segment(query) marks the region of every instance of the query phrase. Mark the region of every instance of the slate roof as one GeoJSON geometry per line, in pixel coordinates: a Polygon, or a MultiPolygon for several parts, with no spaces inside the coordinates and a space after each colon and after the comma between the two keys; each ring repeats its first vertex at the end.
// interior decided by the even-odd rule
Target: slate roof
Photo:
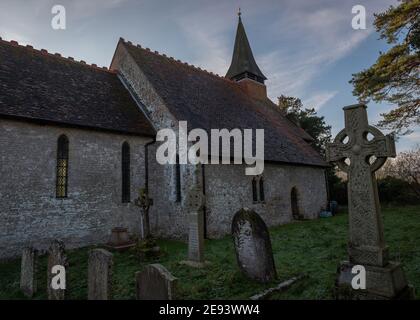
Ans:
{"type": "Polygon", "coordinates": [[[67,58],[64,58],[57,54],[50,54],[44,50],[38,51],[29,46],[24,47],[13,41],[9,42],[0,39],[0,117],[4,117],[55,124],[118,132],[119,133],[150,136],[155,136],[154,130],[119,79],[116,73],[67,58]]]}
{"type": "Polygon", "coordinates": [[[265,129],[265,160],[305,165],[322,166],[328,166],[322,158],[304,139],[311,140],[313,139],[303,130],[284,117],[275,104],[270,100],[259,101],[252,98],[235,82],[226,78],[215,75],[200,69],[140,47],[120,39],[119,45],[123,45],[164,101],[172,114],[180,121],[184,120],[188,122],[189,129],[200,128],[207,130],[225,128],[230,130],[235,128],[246,129],[244,128],[265,129]]]}

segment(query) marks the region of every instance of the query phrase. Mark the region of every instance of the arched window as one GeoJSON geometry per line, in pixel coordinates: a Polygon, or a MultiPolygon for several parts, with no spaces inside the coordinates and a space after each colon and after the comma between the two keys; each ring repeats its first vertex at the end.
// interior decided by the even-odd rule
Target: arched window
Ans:
{"type": "Polygon", "coordinates": [[[67,198],[68,178],[69,153],[69,143],[68,139],[66,135],[62,135],[58,138],[57,145],[57,156],[56,179],[56,198],[67,198]]]}
{"type": "Polygon", "coordinates": [[[176,158],[175,170],[175,174],[176,194],[176,202],[180,202],[181,200],[181,170],[180,166],[179,155],[177,155],[176,158]]]}
{"type": "Polygon", "coordinates": [[[257,185],[257,181],[255,177],[254,177],[252,181],[252,190],[253,198],[253,202],[258,202],[257,185]]]}
{"type": "Polygon", "coordinates": [[[128,143],[124,142],[122,146],[122,198],[122,202],[125,203],[129,203],[130,201],[130,151],[130,147],[128,143]]]}
{"type": "Polygon", "coordinates": [[[263,177],[260,177],[259,182],[259,187],[260,197],[260,201],[263,202],[265,201],[264,186],[264,181],[263,177]]]}

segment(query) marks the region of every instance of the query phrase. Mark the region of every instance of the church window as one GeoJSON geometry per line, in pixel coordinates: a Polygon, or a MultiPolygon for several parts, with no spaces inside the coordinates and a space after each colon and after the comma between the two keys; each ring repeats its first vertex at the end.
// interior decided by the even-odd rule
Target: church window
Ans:
{"type": "Polygon", "coordinates": [[[125,203],[129,203],[130,201],[130,151],[130,147],[128,143],[124,142],[122,146],[122,202],[125,203]]]}
{"type": "Polygon", "coordinates": [[[254,177],[252,181],[252,188],[253,198],[253,202],[258,202],[257,185],[257,179],[254,177]]]}
{"type": "Polygon", "coordinates": [[[253,202],[255,203],[264,202],[265,200],[264,185],[264,181],[263,177],[259,176],[258,177],[254,177],[252,180],[252,186],[253,202]]]}
{"type": "Polygon", "coordinates": [[[62,135],[58,138],[57,145],[57,157],[56,180],[56,198],[67,198],[68,189],[68,175],[69,153],[69,143],[68,139],[66,135],[62,135]]]}
{"type": "Polygon", "coordinates": [[[181,200],[181,171],[179,157],[177,154],[176,159],[175,170],[176,196],[176,202],[180,202],[181,200]]]}
{"type": "Polygon", "coordinates": [[[265,201],[264,186],[264,181],[263,177],[260,177],[259,182],[259,187],[260,197],[260,201],[263,202],[265,201]]]}

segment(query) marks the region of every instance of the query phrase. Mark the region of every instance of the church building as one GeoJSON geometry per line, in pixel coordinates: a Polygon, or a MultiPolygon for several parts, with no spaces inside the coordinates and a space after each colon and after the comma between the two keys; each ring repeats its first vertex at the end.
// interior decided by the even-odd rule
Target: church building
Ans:
{"type": "Polygon", "coordinates": [[[301,219],[315,219],[327,204],[325,169],[328,165],[311,146],[312,137],[285,117],[280,108],[267,97],[266,78],[255,60],[240,16],[231,65],[224,78],[212,73],[122,39],[118,43],[109,69],[102,68],[56,54],[0,39],[0,258],[18,256],[23,248],[30,245],[41,250],[46,249],[52,239],[62,239],[69,248],[106,243],[114,227],[126,227],[132,236],[141,236],[143,228],[140,208],[134,204],[140,189],[145,189],[153,200],[149,213],[151,233],[157,238],[188,239],[191,192],[199,192],[204,200],[204,233],[207,238],[217,238],[229,234],[234,213],[245,206],[256,210],[269,227],[301,219]],[[245,175],[245,164],[160,165],[156,160],[156,151],[160,143],[156,139],[156,132],[169,127],[176,132],[179,121],[187,121],[189,129],[264,129],[264,172],[258,176],[245,175]]]}

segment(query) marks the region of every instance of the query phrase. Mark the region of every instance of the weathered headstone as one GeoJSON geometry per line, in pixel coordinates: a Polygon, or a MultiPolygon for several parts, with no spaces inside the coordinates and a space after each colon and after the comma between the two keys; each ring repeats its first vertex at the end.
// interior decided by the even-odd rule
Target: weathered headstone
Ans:
{"type": "Polygon", "coordinates": [[[238,211],[235,215],[232,222],[232,232],[238,265],[243,272],[250,278],[260,282],[268,282],[276,279],[276,272],[269,233],[266,225],[262,219],[255,211],[245,208],[238,211]]]}
{"type": "Polygon", "coordinates": [[[109,252],[103,249],[94,249],[89,252],[88,269],[88,300],[107,300],[111,299],[112,291],[112,279],[113,259],[113,255],[109,252]]]}
{"type": "Polygon", "coordinates": [[[159,264],[152,264],[146,266],[144,270],[140,272],[136,272],[136,282],[137,300],[173,300],[174,298],[176,288],[177,278],[173,277],[172,275],[166,268],[159,264]]]}
{"type": "Polygon", "coordinates": [[[204,212],[205,198],[199,178],[200,175],[198,166],[196,166],[194,174],[194,181],[192,185],[189,189],[186,195],[185,206],[189,213],[189,226],[188,249],[188,261],[186,262],[188,265],[200,267],[204,265],[204,212]]]}
{"type": "Polygon", "coordinates": [[[54,266],[62,266],[67,269],[67,259],[65,253],[65,246],[63,242],[55,239],[52,243],[49,249],[48,261],[47,272],[47,291],[49,300],[65,300],[65,289],[53,289],[52,285],[53,276],[57,275],[52,273],[54,266]]]}
{"type": "Polygon", "coordinates": [[[388,157],[395,157],[395,144],[392,136],[385,136],[377,129],[368,124],[366,105],[353,105],[344,108],[345,116],[345,129],[338,133],[333,143],[329,144],[327,148],[327,160],[336,163],[340,169],[346,172],[348,176],[349,242],[348,249],[349,261],[343,262],[340,267],[336,285],[337,299],[388,299],[409,297],[411,293],[400,264],[388,260],[388,247],[385,245],[375,173],[385,162],[388,157]],[[366,271],[366,289],[353,289],[351,283],[354,276],[352,270],[355,265],[362,265],[366,271]],[[372,139],[368,138],[372,135],[372,139]]]}
{"type": "Polygon", "coordinates": [[[23,248],[21,263],[21,265],[20,288],[25,296],[30,298],[36,293],[37,289],[36,271],[37,267],[37,252],[33,247],[23,248]]]}

